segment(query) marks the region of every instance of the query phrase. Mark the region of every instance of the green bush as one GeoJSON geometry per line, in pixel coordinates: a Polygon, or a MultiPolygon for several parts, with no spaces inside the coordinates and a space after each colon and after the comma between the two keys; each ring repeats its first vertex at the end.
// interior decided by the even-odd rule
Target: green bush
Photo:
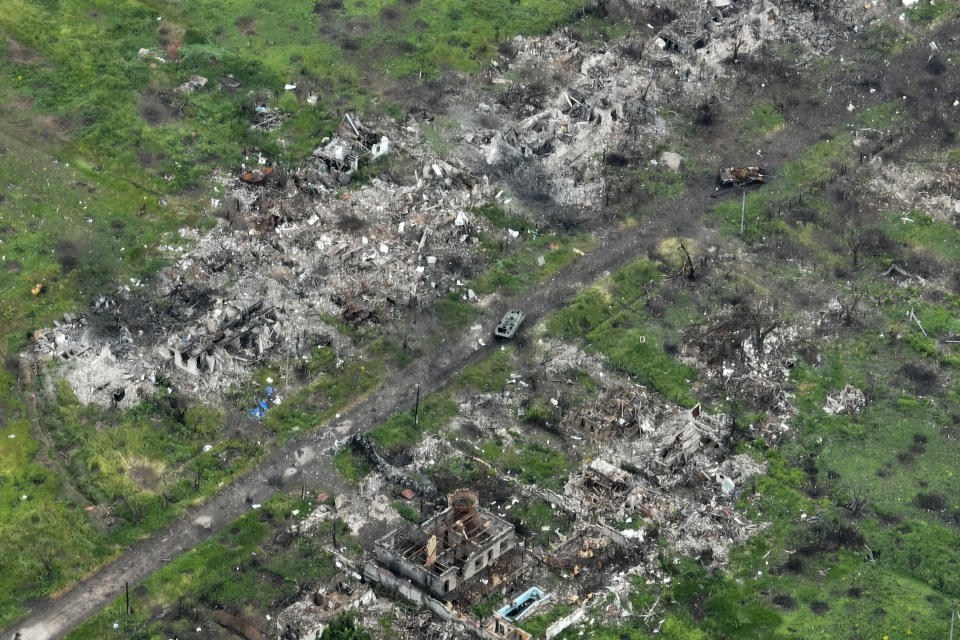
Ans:
{"type": "Polygon", "coordinates": [[[370,640],[369,632],[355,621],[355,614],[351,612],[339,614],[324,631],[319,640],[370,640]]]}
{"type": "Polygon", "coordinates": [[[395,501],[390,504],[398,514],[403,518],[414,523],[419,523],[421,520],[420,515],[416,509],[405,503],[400,501],[395,501]]]}
{"type": "Polygon", "coordinates": [[[187,409],[184,413],[184,424],[200,438],[214,436],[221,428],[223,421],[223,416],[220,410],[200,405],[196,405],[187,409]]]}
{"type": "Polygon", "coordinates": [[[295,94],[291,92],[285,92],[278,98],[277,105],[278,109],[284,112],[294,114],[299,110],[299,103],[295,94]]]}

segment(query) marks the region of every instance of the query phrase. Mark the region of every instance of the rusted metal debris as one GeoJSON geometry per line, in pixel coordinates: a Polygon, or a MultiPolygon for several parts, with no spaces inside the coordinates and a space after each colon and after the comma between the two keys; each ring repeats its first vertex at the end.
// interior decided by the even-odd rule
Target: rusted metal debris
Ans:
{"type": "Polygon", "coordinates": [[[250,184],[259,184],[274,173],[274,167],[264,166],[240,174],[239,179],[244,182],[250,184]]]}
{"type": "Polygon", "coordinates": [[[746,186],[756,184],[762,184],[766,181],[766,176],[763,169],[757,166],[746,166],[744,167],[731,167],[722,169],[720,173],[720,183],[724,186],[746,186]]]}

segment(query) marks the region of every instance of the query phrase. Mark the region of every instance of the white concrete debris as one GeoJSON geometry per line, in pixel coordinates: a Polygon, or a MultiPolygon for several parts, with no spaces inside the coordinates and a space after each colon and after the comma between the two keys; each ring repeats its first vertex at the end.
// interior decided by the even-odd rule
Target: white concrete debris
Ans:
{"type": "Polygon", "coordinates": [[[823,410],[829,414],[843,414],[848,413],[853,414],[857,413],[865,407],[867,403],[866,395],[860,390],[848,384],[841,390],[827,398],[823,410]]]}

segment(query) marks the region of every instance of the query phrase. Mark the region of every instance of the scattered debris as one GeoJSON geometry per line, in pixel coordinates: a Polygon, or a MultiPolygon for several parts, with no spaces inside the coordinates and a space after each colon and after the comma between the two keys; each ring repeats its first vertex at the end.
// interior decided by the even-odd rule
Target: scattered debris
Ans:
{"type": "Polygon", "coordinates": [[[313,638],[319,638],[332,620],[344,612],[359,609],[368,609],[376,605],[377,598],[371,586],[359,583],[359,574],[355,579],[346,574],[340,574],[282,611],[276,618],[276,630],[282,640],[291,640],[313,638]]]}
{"type": "Polygon", "coordinates": [[[484,630],[497,638],[501,638],[504,640],[530,640],[533,635],[513,625],[509,622],[499,617],[493,616],[484,627],[484,630]]]}
{"type": "Polygon", "coordinates": [[[202,76],[193,74],[189,76],[188,80],[180,85],[174,91],[174,93],[190,93],[207,85],[208,79],[202,76]]]}
{"type": "Polygon", "coordinates": [[[853,414],[857,413],[865,407],[867,402],[865,394],[860,390],[848,384],[840,391],[828,397],[822,410],[829,414],[853,414]]]}

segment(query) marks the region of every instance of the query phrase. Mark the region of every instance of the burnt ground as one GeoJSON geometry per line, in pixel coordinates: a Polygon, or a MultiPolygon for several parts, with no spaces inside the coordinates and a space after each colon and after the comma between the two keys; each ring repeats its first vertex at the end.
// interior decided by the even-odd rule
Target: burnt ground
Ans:
{"type": "MultiPolygon", "coordinates": [[[[923,45],[889,61],[878,59],[860,61],[857,79],[844,69],[821,82],[789,73],[764,74],[761,88],[760,69],[747,71],[746,77],[722,102],[719,115],[707,126],[691,126],[686,141],[704,169],[691,178],[683,194],[657,208],[670,214],[645,216],[639,224],[620,230],[609,225],[598,233],[602,250],[594,251],[528,293],[490,305],[480,322],[491,326],[507,307],[523,306],[532,325],[548,313],[564,306],[583,285],[656,247],[660,239],[682,233],[684,237],[712,239],[715,223],[709,213],[715,204],[715,167],[746,160],[754,151],[742,149],[732,125],[741,111],[760,98],[783,103],[786,127],[763,143],[764,163],[776,176],[776,169],[853,117],[845,108],[850,101],[867,106],[906,96],[907,109],[928,115],[910,137],[918,144],[944,145],[943,121],[956,122],[956,116],[941,113],[944,91],[955,82],[951,73],[937,73],[927,65],[930,53],[923,45]],[[874,94],[866,94],[858,80],[879,87],[874,94]],[[817,91],[825,85],[830,91],[817,91]]],[[[121,594],[125,582],[135,584],[159,569],[166,560],[185,552],[229,525],[235,518],[285,487],[274,481],[292,466],[298,471],[288,485],[310,484],[334,493],[345,489],[330,459],[337,442],[350,433],[364,431],[397,412],[411,407],[414,397],[411,381],[419,381],[425,393],[438,389],[463,368],[496,348],[496,343],[478,349],[472,337],[446,337],[437,348],[389,378],[375,391],[317,431],[279,448],[265,462],[151,538],[143,541],[59,598],[33,604],[31,614],[2,636],[11,639],[18,630],[24,638],[58,638],[121,594]],[[202,515],[211,517],[211,528],[201,528],[193,522],[202,515]]],[[[909,143],[892,154],[909,153],[909,143]]],[[[611,208],[631,204],[627,202],[608,202],[611,208]]],[[[428,331],[427,323],[417,323],[418,331],[428,331]]],[[[840,47],[832,55],[844,55],[840,47]]]]}

